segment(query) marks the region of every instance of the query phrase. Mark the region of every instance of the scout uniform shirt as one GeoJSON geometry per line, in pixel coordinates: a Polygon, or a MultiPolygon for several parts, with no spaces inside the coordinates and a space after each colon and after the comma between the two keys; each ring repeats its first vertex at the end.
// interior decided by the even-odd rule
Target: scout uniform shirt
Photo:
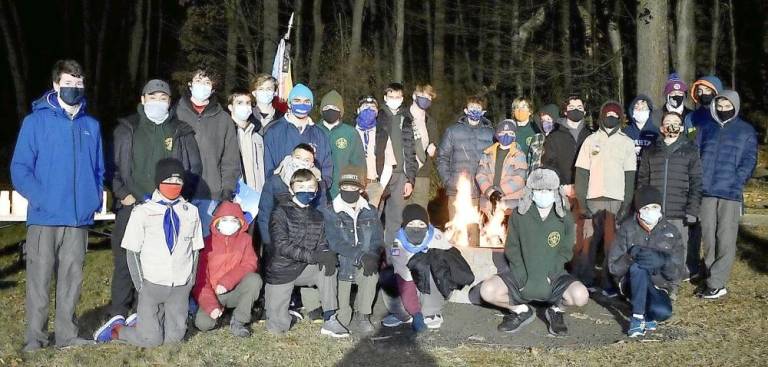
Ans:
{"type": "Polygon", "coordinates": [[[620,201],[624,201],[625,177],[625,171],[636,171],[637,161],[634,149],[634,142],[623,132],[618,129],[609,135],[602,128],[586,138],[580,149],[575,166],[589,171],[589,179],[586,199],[608,198],[620,201]]]}

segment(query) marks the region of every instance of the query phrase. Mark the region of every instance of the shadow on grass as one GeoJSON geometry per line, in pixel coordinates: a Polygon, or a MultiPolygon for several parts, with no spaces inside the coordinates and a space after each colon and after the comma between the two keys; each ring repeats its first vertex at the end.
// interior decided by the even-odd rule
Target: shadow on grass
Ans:
{"type": "Polygon", "coordinates": [[[754,271],[765,274],[768,273],[768,239],[760,236],[745,226],[741,226],[739,231],[738,254],[739,258],[746,262],[754,271]]]}

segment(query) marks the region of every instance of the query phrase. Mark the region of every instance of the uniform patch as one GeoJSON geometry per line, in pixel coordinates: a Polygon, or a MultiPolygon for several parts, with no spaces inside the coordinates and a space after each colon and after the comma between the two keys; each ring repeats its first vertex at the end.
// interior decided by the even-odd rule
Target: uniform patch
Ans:
{"type": "Polygon", "coordinates": [[[526,141],[526,145],[531,145],[531,142],[533,138],[533,136],[531,136],[527,138],[526,141]]]}
{"type": "Polygon", "coordinates": [[[335,141],[335,144],[338,149],[346,149],[348,146],[348,142],[346,138],[340,138],[335,141]]]}
{"type": "Polygon", "coordinates": [[[595,155],[599,154],[600,150],[600,148],[599,144],[594,144],[592,147],[591,155],[595,155]]]}
{"type": "Polygon", "coordinates": [[[164,140],[165,147],[167,151],[172,151],[173,145],[173,138],[169,137],[164,140]]]}
{"type": "Polygon", "coordinates": [[[392,249],[391,247],[390,254],[392,256],[399,256],[400,254],[400,249],[397,247],[393,247],[392,249]]]}
{"type": "Polygon", "coordinates": [[[552,232],[548,235],[547,239],[548,245],[553,248],[559,245],[561,238],[560,233],[558,232],[552,232]]]}

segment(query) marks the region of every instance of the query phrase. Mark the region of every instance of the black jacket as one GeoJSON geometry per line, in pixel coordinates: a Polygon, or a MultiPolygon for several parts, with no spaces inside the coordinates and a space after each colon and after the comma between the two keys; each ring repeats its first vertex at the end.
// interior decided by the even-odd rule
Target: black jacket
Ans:
{"type": "Polygon", "coordinates": [[[663,197],[662,204],[664,215],[668,218],[684,219],[686,214],[698,217],[701,199],[702,169],[697,146],[692,142],[681,136],[676,142],[668,147],[661,139],[653,146],[645,151],[642,157],[638,173],[638,186],[650,185],[656,188],[661,192],[663,197]]]}
{"type": "Polygon", "coordinates": [[[458,250],[453,247],[447,250],[439,249],[431,249],[426,253],[419,253],[415,255],[409,260],[407,265],[420,292],[429,295],[431,291],[430,287],[429,276],[431,275],[438,289],[444,298],[448,298],[454,290],[460,289],[474,282],[474,275],[469,265],[458,250]]]}
{"type": "Polygon", "coordinates": [[[436,163],[439,176],[448,196],[456,195],[459,178],[463,175],[471,182],[472,197],[477,198],[481,194],[475,181],[475,177],[479,168],[479,163],[486,149],[494,143],[494,130],[490,121],[484,118],[475,126],[470,125],[465,115],[448,128],[443,135],[438,149],[436,163]]]}
{"type": "Polygon", "coordinates": [[[566,125],[565,119],[559,119],[559,126],[547,136],[544,145],[544,151],[542,159],[542,165],[555,168],[560,176],[560,181],[561,185],[567,185],[574,184],[575,180],[575,164],[580,148],[584,141],[591,133],[587,125],[586,121],[582,121],[583,126],[578,135],[578,139],[574,139],[566,125]]]}
{"type": "Polygon", "coordinates": [[[624,221],[619,228],[609,254],[608,262],[609,272],[620,285],[634,262],[629,250],[634,246],[639,246],[657,251],[667,255],[666,261],[659,271],[651,275],[653,284],[659,287],[669,289],[681,276],[685,261],[685,250],[681,235],[676,227],[663,218],[649,233],[638,223],[639,219],[633,216],[624,221]]]}
{"type": "MultiPolygon", "coordinates": [[[[393,115],[386,106],[380,110],[377,117],[375,143],[376,167],[379,178],[383,171],[386,146],[391,134],[390,128],[392,119],[395,119],[402,115],[402,152],[395,151],[394,154],[402,156],[403,168],[408,181],[415,186],[415,180],[418,168],[414,146],[413,122],[409,113],[407,113],[405,107],[400,107],[401,114],[393,115]]],[[[397,144],[393,142],[393,147],[397,144]]]]}
{"type": "MultiPolygon", "coordinates": [[[[137,113],[126,117],[118,119],[118,124],[113,133],[113,144],[112,157],[114,170],[112,174],[112,190],[116,198],[121,200],[132,193],[137,201],[141,201],[142,197],[134,185],[132,175],[133,147],[134,133],[141,119],[141,115],[137,113]]],[[[182,196],[188,199],[192,197],[202,173],[202,163],[194,131],[189,125],[179,120],[171,113],[169,118],[165,122],[174,132],[172,146],[172,156],[181,161],[186,171],[182,196]]],[[[115,200],[115,206],[120,206],[119,200],[115,200]]]]}
{"type": "Polygon", "coordinates": [[[308,265],[317,263],[316,252],[328,249],[327,242],[325,236],[323,215],[314,207],[300,208],[291,200],[283,199],[273,211],[271,217],[269,230],[272,242],[265,246],[266,269],[265,274],[265,281],[270,284],[284,284],[294,281],[308,265]]]}

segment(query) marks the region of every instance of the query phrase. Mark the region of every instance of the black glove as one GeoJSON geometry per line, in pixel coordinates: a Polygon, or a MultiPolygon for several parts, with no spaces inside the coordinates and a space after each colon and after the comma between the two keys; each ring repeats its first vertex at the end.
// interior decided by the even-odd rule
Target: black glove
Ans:
{"type": "Polygon", "coordinates": [[[584,206],[580,206],[579,217],[582,219],[592,219],[593,215],[593,214],[586,205],[582,205],[584,206]]]}
{"type": "Polygon", "coordinates": [[[627,215],[628,210],[628,206],[624,204],[623,203],[620,207],[620,208],[616,215],[616,223],[620,223],[627,215]]]}
{"type": "Polygon", "coordinates": [[[379,262],[379,257],[369,253],[365,253],[361,258],[362,267],[364,276],[370,276],[375,274],[378,272],[379,262]]]}
{"type": "Polygon", "coordinates": [[[642,268],[647,270],[651,272],[655,272],[663,267],[666,260],[666,255],[656,250],[645,248],[641,248],[634,257],[636,263],[642,268]]]}
{"type": "Polygon", "coordinates": [[[325,269],[325,276],[330,276],[335,273],[338,260],[337,253],[331,250],[325,250],[323,251],[317,251],[315,254],[315,258],[320,269],[321,270],[325,269]]]}
{"type": "Polygon", "coordinates": [[[501,200],[503,196],[501,192],[497,190],[495,190],[490,194],[489,198],[491,203],[494,205],[501,200]]]}

